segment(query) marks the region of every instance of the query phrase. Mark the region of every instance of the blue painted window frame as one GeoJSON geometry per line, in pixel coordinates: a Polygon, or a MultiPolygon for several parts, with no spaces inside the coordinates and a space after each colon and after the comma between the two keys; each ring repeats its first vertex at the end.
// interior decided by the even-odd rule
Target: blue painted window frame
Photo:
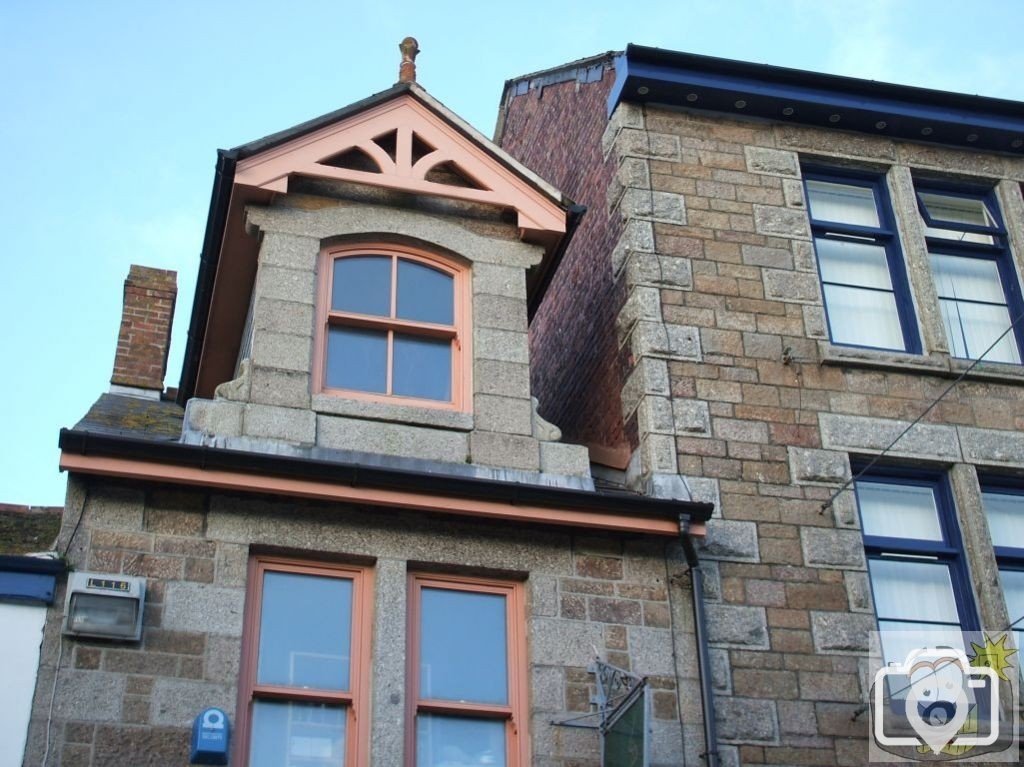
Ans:
{"type": "MultiPolygon", "coordinates": [[[[859,477],[854,484],[859,517],[860,509],[859,486],[863,483],[879,483],[923,487],[933,490],[942,541],[929,541],[920,539],[874,536],[862,533],[867,559],[920,562],[922,556],[932,557],[948,566],[961,632],[980,631],[980,622],[969,577],[962,539],[956,514],[956,507],[949,481],[945,473],[897,466],[875,466],[863,476],[859,477]]],[[[855,474],[862,468],[854,465],[853,469],[855,474]]],[[[914,620],[920,624],[926,621],[914,620]]]]}
{"type": "Polygon", "coordinates": [[[805,164],[802,169],[805,196],[815,250],[817,238],[864,242],[868,238],[884,249],[904,343],[904,349],[844,343],[835,341],[827,303],[824,297],[826,282],[821,271],[820,259],[816,258],[830,342],[841,346],[920,354],[922,349],[913,302],[902,250],[900,246],[894,214],[883,174],[856,170],[828,168],[805,164]],[[881,225],[875,228],[814,219],[806,183],[808,179],[871,189],[881,225]]]}
{"type": "MultiPolygon", "coordinates": [[[[1008,245],[1007,233],[994,188],[983,188],[929,181],[915,183],[915,193],[919,212],[925,225],[932,228],[959,230],[966,233],[987,234],[992,236],[993,244],[954,241],[948,238],[925,236],[928,253],[993,261],[996,265],[1011,322],[1024,315],[1024,299],[1008,245]],[[932,217],[921,198],[921,193],[981,201],[995,221],[995,226],[983,226],[948,221],[932,217]]],[[[1020,358],[1024,362],[1024,340],[1016,329],[1011,332],[1020,358]]]]}
{"type": "MultiPolygon", "coordinates": [[[[989,475],[980,478],[980,486],[982,493],[994,493],[1024,497],[1024,483],[1019,479],[989,475]]],[[[993,540],[993,549],[995,554],[997,566],[1000,571],[1009,570],[1024,571],[1024,540],[1020,547],[998,546],[993,540]]],[[[1009,614],[1009,619],[1012,624],[1023,616],[1009,614]]],[[[1024,620],[1013,628],[1017,631],[1024,631],[1024,620]]]]}

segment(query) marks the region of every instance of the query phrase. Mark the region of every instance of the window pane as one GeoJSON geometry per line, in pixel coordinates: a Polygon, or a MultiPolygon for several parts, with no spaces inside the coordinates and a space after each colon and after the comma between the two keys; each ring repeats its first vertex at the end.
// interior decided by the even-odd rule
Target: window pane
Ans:
{"type": "Polygon", "coordinates": [[[315,704],[280,702],[257,700],[253,706],[250,746],[249,767],[342,767],[344,763],[347,711],[344,707],[315,704]]]}
{"type": "Polygon", "coordinates": [[[332,309],[340,311],[382,316],[390,316],[392,258],[383,256],[359,256],[339,258],[334,261],[332,297],[332,309]]]}
{"type": "Polygon", "coordinates": [[[953,623],[959,622],[948,566],[942,563],[911,562],[881,559],[871,559],[868,564],[877,617],[881,620],[886,619],[914,620],[953,623]]]}
{"type": "Polygon", "coordinates": [[[417,754],[416,767],[469,767],[479,765],[502,767],[506,764],[505,747],[505,725],[504,721],[421,714],[416,719],[417,754]]]}
{"type": "Polygon", "coordinates": [[[451,275],[414,261],[399,259],[398,265],[397,304],[396,316],[403,319],[449,325],[454,324],[454,281],[451,275]]]}
{"type": "Polygon", "coordinates": [[[393,378],[392,389],[394,394],[443,401],[451,401],[452,397],[451,385],[452,377],[452,344],[451,340],[426,338],[395,333],[394,337],[393,378]]]}
{"type": "Polygon", "coordinates": [[[1024,496],[1006,493],[984,492],[982,496],[990,533],[993,545],[1007,547],[1024,548],[1024,496]]]}
{"type": "Polygon", "coordinates": [[[425,587],[421,591],[420,682],[420,698],[504,704],[508,702],[506,617],[506,598],[501,594],[478,593],[425,587]]]}
{"type": "Polygon", "coordinates": [[[876,228],[880,225],[872,187],[856,186],[813,180],[808,180],[806,184],[812,218],[821,221],[831,221],[876,228]]]}
{"type": "Polygon", "coordinates": [[[381,331],[342,327],[330,327],[328,335],[325,385],[330,388],[341,388],[382,393],[386,393],[387,331],[381,331]]]}
{"type": "Polygon", "coordinates": [[[899,350],[904,350],[905,346],[894,294],[889,292],[824,284],[823,289],[832,340],[836,343],[899,350]]]}
{"type": "Polygon", "coordinates": [[[885,249],[878,245],[865,243],[822,238],[815,238],[815,247],[819,260],[822,279],[826,282],[891,290],[892,284],[885,249]]]}
{"type": "Polygon", "coordinates": [[[950,222],[992,227],[996,226],[995,219],[988,210],[984,200],[980,198],[969,198],[925,192],[918,195],[932,219],[939,221],[950,222]]]}
{"type": "Polygon", "coordinates": [[[886,663],[898,663],[902,665],[910,652],[921,649],[923,643],[935,647],[951,647],[965,651],[963,635],[958,624],[944,627],[928,624],[900,623],[879,620],[883,656],[886,663]]]}
{"type": "Polygon", "coordinates": [[[927,487],[884,483],[858,481],[856,485],[857,500],[860,511],[864,535],[941,541],[942,537],[933,490],[927,487]]]}
{"type": "MultiPolygon", "coordinates": [[[[1016,648],[1020,651],[1024,646],[1024,571],[1002,569],[1000,574],[1007,606],[1009,621],[1014,630],[1016,648]]],[[[1024,677],[1024,661],[1018,659],[1018,666],[1021,671],[1022,677],[1024,677]]]]}
{"type": "MultiPolygon", "coordinates": [[[[940,299],[940,308],[950,347],[950,353],[956,357],[975,359],[984,353],[1010,326],[1011,321],[1007,307],[940,299]]],[[[1021,364],[1015,335],[1011,330],[983,357],[987,361],[1021,364]]]]}
{"type": "Polygon", "coordinates": [[[352,581],[348,579],[279,572],[265,572],[260,625],[257,683],[332,690],[347,690],[349,686],[352,606],[352,581]]]}
{"type": "Polygon", "coordinates": [[[929,260],[937,292],[940,298],[963,299],[993,303],[1005,304],[1006,300],[997,264],[994,260],[946,255],[930,253],[929,260]]]}

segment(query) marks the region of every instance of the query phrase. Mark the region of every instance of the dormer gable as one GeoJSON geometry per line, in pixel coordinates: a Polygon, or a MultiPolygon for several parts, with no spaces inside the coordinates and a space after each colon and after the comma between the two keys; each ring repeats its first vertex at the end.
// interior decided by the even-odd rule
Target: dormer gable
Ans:
{"type": "Polygon", "coordinates": [[[558,193],[445,109],[416,84],[400,85],[383,101],[238,161],[235,184],[281,193],[289,192],[289,181],[298,176],[354,182],[396,190],[493,205],[514,210],[523,239],[538,242],[551,241],[565,232],[565,213],[558,193]]]}

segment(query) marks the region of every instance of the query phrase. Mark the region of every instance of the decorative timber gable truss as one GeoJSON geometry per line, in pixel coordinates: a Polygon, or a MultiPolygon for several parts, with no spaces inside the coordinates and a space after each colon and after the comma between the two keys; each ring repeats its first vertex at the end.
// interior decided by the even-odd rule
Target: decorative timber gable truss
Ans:
{"type": "Polygon", "coordinates": [[[303,176],[353,182],[402,191],[487,204],[514,210],[524,239],[543,240],[566,232],[566,213],[559,194],[516,163],[482,137],[467,136],[465,125],[457,126],[419,86],[413,85],[379,104],[239,161],[235,177],[236,184],[286,194],[292,177],[303,176]]]}

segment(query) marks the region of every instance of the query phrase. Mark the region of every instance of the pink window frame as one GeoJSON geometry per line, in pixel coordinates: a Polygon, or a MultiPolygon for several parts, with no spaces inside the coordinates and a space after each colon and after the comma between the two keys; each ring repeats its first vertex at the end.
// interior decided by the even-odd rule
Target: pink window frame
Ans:
{"type": "Polygon", "coordinates": [[[416,766],[416,719],[419,712],[468,716],[505,721],[507,767],[526,767],[529,763],[530,748],[527,723],[528,707],[527,656],[524,587],[522,583],[467,576],[415,573],[410,573],[408,595],[405,766],[416,766]],[[419,698],[419,685],[421,592],[424,587],[479,593],[499,594],[506,597],[506,623],[508,703],[504,705],[475,703],[419,698]]]}
{"type": "Polygon", "coordinates": [[[345,763],[346,767],[365,767],[369,764],[370,710],[370,663],[372,628],[373,574],[370,568],[342,564],[324,563],[274,556],[257,556],[250,559],[248,573],[235,738],[236,745],[231,763],[237,767],[248,766],[253,702],[257,700],[273,700],[318,703],[341,704],[347,708],[345,763]],[[353,586],[351,628],[350,689],[344,692],[273,685],[259,685],[256,680],[264,575],[268,572],[282,572],[352,580],[353,586]]]}
{"type": "Polygon", "coordinates": [[[321,253],[318,275],[316,336],[314,342],[313,391],[367,401],[466,412],[470,411],[471,373],[471,305],[469,269],[451,260],[418,248],[388,243],[362,243],[326,248],[321,253]],[[388,330],[387,389],[391,388],[393,353],[393,335],[396,330],[415,335],[436,338],[450,338],[452,342],[452,360],[451,401],[445,401],[328,387],[325,381],[328,329],[333,325],[388,330]],[[397,282],[397,259],[403,259],[421,263],[453,277],[453,325],[449,326],[401,319],[336,311],[331,309],[334,262],[349,256],[379,256],[392,258],[391,293],[391,315],[395,313],[397,282]]]}

